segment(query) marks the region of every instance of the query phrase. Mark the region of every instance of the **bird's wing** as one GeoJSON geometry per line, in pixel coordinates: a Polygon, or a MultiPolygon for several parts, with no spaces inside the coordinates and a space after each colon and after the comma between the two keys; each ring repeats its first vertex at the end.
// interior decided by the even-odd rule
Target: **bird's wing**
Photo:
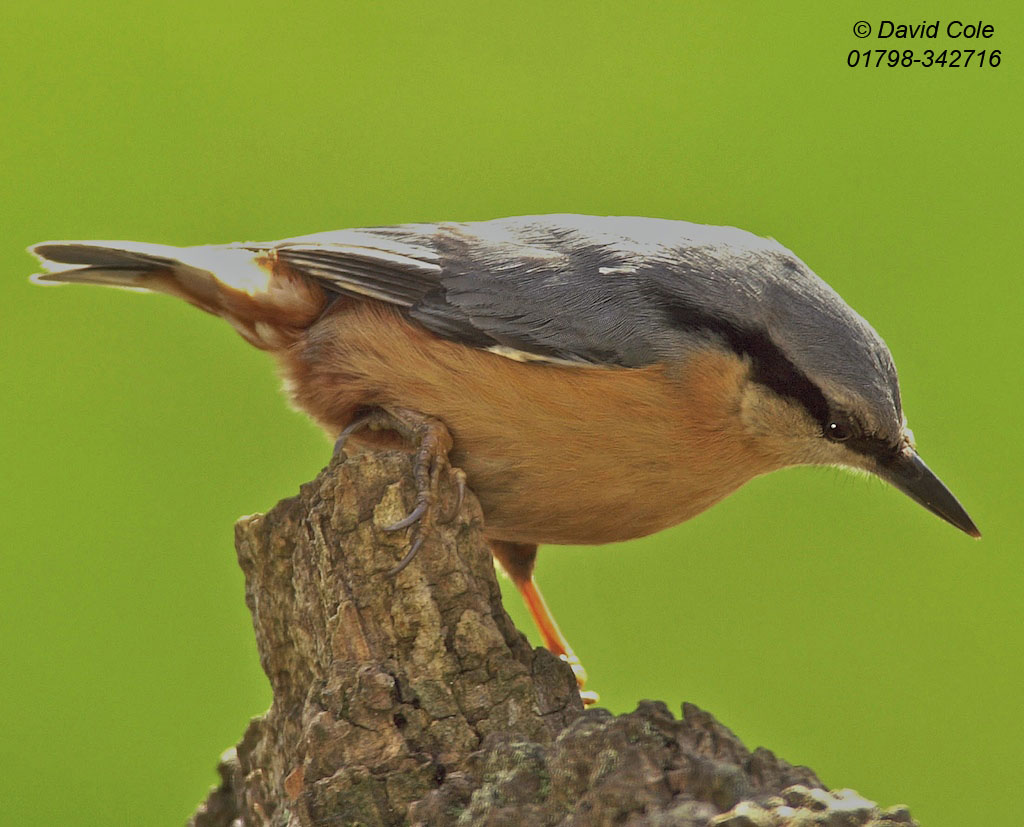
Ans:
{"type": "Polygon", "coordinates": [[[278,259],[302,273],[324,283],[335,291],[346,294],[373,298],[405,308],[411,307],[429,290],[436,286],[442,271],[437,253],[431,246],[429,232],[415,232],[407,227],[384,227],[368,229],[331,232],[291,239],[272,245],[278,259]]]}
{"type": "Polygon", "coordinates": [[[666,343],[656,328],[663,315],[648,272],[663,242],[657,239],[660,226],[682,224],[648,219],[608,219],[579,216],[542,216],[469,223],[425,224],[343,231],[287,240],[274,246],[278,259],[344,294],[374,298],[399,306],[408,317],[441,337],[517,359],[584,365],[636,367],[655,362],[666,343]],[[635,222],[655,222],[657,228],[635,222]]]}

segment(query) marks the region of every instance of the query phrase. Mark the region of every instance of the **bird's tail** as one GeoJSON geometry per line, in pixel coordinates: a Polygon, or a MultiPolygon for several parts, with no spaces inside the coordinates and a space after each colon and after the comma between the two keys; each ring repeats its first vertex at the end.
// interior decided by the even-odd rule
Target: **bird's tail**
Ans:
{"type": "Polygon", "coordinates": [[[266,350],[286,346],[297,332],[319,316],[326,302],[324,291],[313,281],[279,264],[271,246],[264,244],[222,245],[183,248],[128,241],[56,241],[37,244],[29,249],[49,271],[32,277],[35,283],[85,283],[164,293],[178,297],[205,311],[225,318],[251,343],[266,350]]]}

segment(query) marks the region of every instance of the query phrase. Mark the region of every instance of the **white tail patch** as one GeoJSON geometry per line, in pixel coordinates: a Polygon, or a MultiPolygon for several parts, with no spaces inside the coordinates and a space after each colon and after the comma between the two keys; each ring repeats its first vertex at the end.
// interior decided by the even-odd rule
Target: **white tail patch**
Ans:
{"type": "Polygon", "coordinates": [[[326,300],[323,290],[314,281],[283,266],[278,267],[273,251],[262,245],[214,245],[180,248],[136,242],[108,241],[45,242],[30,249],[50,271],[31,278],[36,283],[84,283],[164,293],[178,297],[207,312],[224,318],[248,341],[260,348],[274,350],[287,347],[301,330],[319,315],[326,300]]]}
{"type": "Polygon", "coordinates": [[[59,241],[39,243],[30,249],[51,272],[32,277],[38,282],[88,283],[156,290],[163,292],[184,293],[209,303],[222,286],[253,296],[267,292],[272,275],[265,251],[236,246],[213,245],[181,248],[140,242],[118,241],[59,241]],[[171,276],[181,290],[176,290],[153,276],[158,273],[171,276]],[[68,269],[67,264],[79,266],[68,269]]]}

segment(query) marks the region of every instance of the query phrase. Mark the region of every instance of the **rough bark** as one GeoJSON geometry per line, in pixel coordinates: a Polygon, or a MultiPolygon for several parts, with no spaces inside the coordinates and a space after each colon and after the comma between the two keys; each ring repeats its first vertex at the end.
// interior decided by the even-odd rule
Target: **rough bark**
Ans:
{"type": "Polygon", "coordinates": [[[883,811],[850,791],[828,792],[810,769],[791,766],[762,747],[752,752],[709,714],[686,704],[678,721],[661,702],[642,702],[634,713],[615,717],[602,709],[583,710],[570,668],[543,649],[533,649],[504,612],[476,500],[469,493],[455,519],[433,531],[413,563],[394,578],[386,574],[408,550],[409,532],[389,533],[380,528],[407,514],[414,500],[410,458],[400,451],[342,457],[267,514],[243,518],[236,524],[236,544],[263,667],[274,690],[271,710],[252,721],[240,743],[221,758],[222,783],[191,818],[192,827],[311,827],[317,825],[624,825],[766,827],[825,825],[892,827],[916,823],[902,806],[883,811]]]}

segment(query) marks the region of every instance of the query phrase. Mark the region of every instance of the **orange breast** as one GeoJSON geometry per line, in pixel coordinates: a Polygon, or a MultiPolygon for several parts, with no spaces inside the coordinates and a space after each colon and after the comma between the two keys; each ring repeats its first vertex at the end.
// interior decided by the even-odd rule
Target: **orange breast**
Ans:
{"type": "Polygon", "coordinates": [[[623,540],[648,534],[694,516],[769,467],[748,446],[738,421],[738,395],[747,367],[737,358],[712,348],[684,364],[637,369],[573,367],[522,362],[443,340],[402,318],[393,308],[373,301],[339,302],[330,314],[308,330],[305,339],[280,357],[294,402],[312,416],[334,437],[363,405],[398,405],[432,415],[446,422],[454,438],[452,463],[463,468],[483,507],[488,537],[524,543],[589,544],[623,540]]]}

